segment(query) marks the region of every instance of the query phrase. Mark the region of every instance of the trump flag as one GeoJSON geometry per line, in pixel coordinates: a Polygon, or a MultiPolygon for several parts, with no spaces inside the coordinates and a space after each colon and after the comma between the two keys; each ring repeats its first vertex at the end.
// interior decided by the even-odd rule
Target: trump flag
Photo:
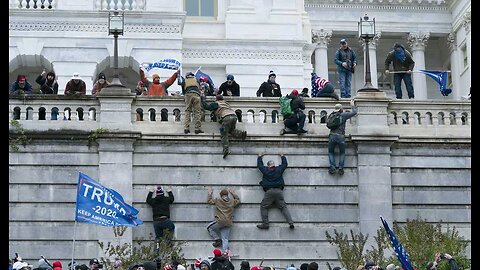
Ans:
{"type": "Polygon", "coordinates": [[[414,268],[412,267],[410,259],[408,254],[396,237],[392,230],[390,228],[388,224],[383,218],[384,217],[380,217],[387,234],[391,242],[397,257],[400,262],[401,263],[404,270],[414,270],[414,268]]]}
{"type": "Polygon", "coordinates": [[[112,189],[108,188],[86,175],[80,172],[79,174],[77,191],[76,212],[75,220],[78,221],[104,226],[112,227],[113,226],[127,226],[134,227],[143,223],[144,222],[136,217],[139,211],[130,205],[124,202],[123,198],[119,193],[112,189]]]}
{"type": "Polygon", "coordinates": [[[195,73],[194,75],[198,82],[203,81],[211,84],[214,89],[215,87],[215,85],[211,77],[207,74],[201,71],[199,67],[195,73]]]}

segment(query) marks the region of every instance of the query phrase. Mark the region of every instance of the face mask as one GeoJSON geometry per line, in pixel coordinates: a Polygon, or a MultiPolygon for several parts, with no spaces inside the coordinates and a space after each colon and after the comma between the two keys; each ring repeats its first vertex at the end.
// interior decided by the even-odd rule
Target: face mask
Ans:
{"type": "Polygon", "coordinates": [[[229,199],[228,195],[224,195],[221,197],[223,200],[228,202],[229,200],[229,199]]]}
{"type": "Polygon", "coordinates": [[[105,80],[103,79],[99,79],[99,83],[101,84],[105,83],[105,80]]]}

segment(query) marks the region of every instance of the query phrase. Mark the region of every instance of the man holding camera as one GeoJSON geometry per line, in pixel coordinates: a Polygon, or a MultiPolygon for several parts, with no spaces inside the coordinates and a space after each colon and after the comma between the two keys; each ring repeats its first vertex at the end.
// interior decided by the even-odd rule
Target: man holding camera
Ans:
{"type": "Polygon", "coordinates": [[[435,259],[434,261],[429,263],[426,268],[428,270],[437,270],[437,264],[442,260],[447,260],[450,266],[450,270],[457,270],[459,269],[457,263],[453,257],[449,254],[445,253],[441,254],[442,253],[438,253],[435,255],[435,259]]]}

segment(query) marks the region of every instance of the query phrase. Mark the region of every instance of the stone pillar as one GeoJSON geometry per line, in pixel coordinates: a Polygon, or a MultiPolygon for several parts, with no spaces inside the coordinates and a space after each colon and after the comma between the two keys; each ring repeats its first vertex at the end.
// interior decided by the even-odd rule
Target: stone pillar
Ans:
{"type": "MultiPolygon", "coordinates": [[[[99,182],[103,185],[116,191],[121,194],[125,202],[137,208],[132,204],[133,198],[133,144],[135,141],[135,136],[140,136],[127,132],[124,134],[115,134],[110,137],[108,133],[102,134],[101,138],[97,139],[98,147],[98,158],[99,182]]],[[[133,239],[132,232],[132,228],[128,227],[122,236],[115,237],[112,227],[107,227],[97,226],[96,230],[98,241],[106,243],[111,242],[116,245],[121,245],[125,243],[132,244],[133,239]]],[[[99,254],[99,256],[104,256],[104,254],[99,254]]]]}
{"type": "Polygon", "coordinates": [[[318,30],[312,30],[312,43],[316,44],[315,51],[315,65],[314,70],[318,76],[328,79],[328,57],[327,53],[332,34],[332,30],[327,30],[322,29],[318,30]]]}
{"type": "Polygon", "coordinates": [[[459,76],[460,72],[458,69],[459,64],[458,66],[460,60],[458,54],[456,38],[456,32],[452,32],[448,35],[447,39],[447,43],[450,50],[450,54],[451,84],[453,89],[452,90],[453,99],[458,100],[460,100],[464,92],[461,91],[460,79],[459,76]]]}
{"type": "MultiPolygon", "coordinates": [[[[378,88],[378,80],[377,67],[376,48],[379,40],[381,36],[381,32],[377,32],[374,37],[370,40],[369,41],[369,50],[370,66],[371,80],[371,84],[376,88],[378,88]]],[[[363,49],[364,53],[364,58],[365,60],[366,58],[365,46],[366,46],[364,39],[359,39],[359,41],[363,49]]],[[[365,83],[365,81],[366,68],[365,64],[364,65],[364,70],[363,77],[365,83]]],[[[363,62],[365,63],[367,61],[366,60],[363,62]]]]}
{"type": "MultiPolygon", "coordinates": [[[[415,62],[414,70],[418,70],[425,69],[425,48],[430,34],[422,32],[411,32],[408,37],[408,42],[411,47],[412,51],[412,55],[415,62]]],[[[422,73],[418,72],[414,72],[412,77],[415,94],[415,99],[425,100],[428,96],[427,91],[426,75],[422,73]]]]}
{"type": "MultiPolygon", "coordinates": [[[[469,11],[464,14],[463,19],[464,19],[462,24],[464,28],[466,36],[465,39],[466,39],[467,57],[468,66],[470,70],[471,70],[472,67],[472,55],[471,34],[471,11],[469,11]]],[[[461,91],[466,95],[469,93],[472,82],[471,81],[471,71],[468,71],[465,75],[466,76],[462,76],[462,80],[467,82],[463,83],[465,89],[461,91]]]]}
{"type": "Polygon", "coordinates": [[[101,122],[102,127],[109,129],[130,130],[132,127],[132,122],[134,118],[135,113],[132,113],[132,102],[135,96],[129,88],[115,87],[107,87],[100,92],[97,96],[100,102],[100,112],[96,120],[101,122]]]}
{"type": "MultiPolygon", "coordinates": [[[[302,59],[302,61],[304,66],[303,70],[303,77],[304,83],[303,85],[311,90],[311,73],[313,72],[313,68],[311,60],[312,56],[312,54],[315,48],[315,44],[308,43],[303,46],[302,59]]],[[[299,91],[301,90],[300,88],[299,91]]]]}
{"type": "Polygon", "coordinates": [[[376,236],[376,232],[382,225],[380,218],[382,215],[391,225],[393,221],[391,170],[391,152],[390,147],[392,143],[398,140],[398,136],[389,134],[388,119],[388,113],[387,109],[389,102],[384,92],[359,92],[355,98],[356,105],[358,109],[358,113],[356,117],[357,125],[356,123],[357,130],[352,131],[351,136],[351,140],[357,147],[357,164],[359,211],[359,220],[360,230],[364,235],[369,234],[369,238],[365,246],[374,245],[375,241],[373,237],[376,236]]]}

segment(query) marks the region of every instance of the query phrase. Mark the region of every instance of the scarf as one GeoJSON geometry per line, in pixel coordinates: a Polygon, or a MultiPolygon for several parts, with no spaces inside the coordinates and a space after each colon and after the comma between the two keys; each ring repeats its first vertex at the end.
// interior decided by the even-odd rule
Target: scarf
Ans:
{"type": "Polygon", "coordinates": [[[402,63],[405,62],[406,58],[405,52],[403,48],[400,49],[402,50],[395,50],[394,53],[395,57],[396,57],[401,60],[402,63]]]}

